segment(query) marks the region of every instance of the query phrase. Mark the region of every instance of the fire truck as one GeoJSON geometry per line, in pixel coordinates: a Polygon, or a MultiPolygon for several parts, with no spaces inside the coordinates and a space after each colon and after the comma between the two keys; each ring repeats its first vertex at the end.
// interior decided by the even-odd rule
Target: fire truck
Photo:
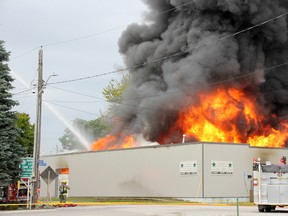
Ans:
{"type": "Polygon", "coordinates": [[[0,204],[3,203],[27,202],[27,201],[29,198],[29,193],[30,191],[28,190],[29,186],[29,178],[21,178],[18,182],[9,184],[4,186],[0,186],[0,204]]]}
{"type": "Polygon", "coordinates": [[[254,204],[258,206],[259,212],[270,212],[275,210],[277,206],[280,207],[288,206],[288,165],[284,164],[272,164],[268,161],[264,163],[261,163],[261,159],[259,158],[253,160],[253,185],[254,193],[253,191],[254,199],[254,204]]]}

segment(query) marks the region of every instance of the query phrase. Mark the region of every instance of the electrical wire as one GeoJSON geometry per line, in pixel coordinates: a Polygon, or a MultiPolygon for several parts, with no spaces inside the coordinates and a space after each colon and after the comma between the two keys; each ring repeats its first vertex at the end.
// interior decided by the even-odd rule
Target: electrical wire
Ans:
{"type": "Polygon", "coordinates": [[[34,51],[39,49],[40,47],[41,49],[41,46],[37,46],[39,47],[36,47],[32,49],[25,51],[24,52],[9,59],[11,61],[15,59],[30,53],[34,51]]]}
{"type": "MultiPolygon", "coordinates": [[[[169,55],[159,58],[153,59],[154,60],[144,62],[140,64],[127,67],[123,69],[115,70],[108,72],[100,74],[93,75],[84,77],[56,82],[50,83],[50,85],[68,83],[78,81],[89,79],[97,77],[104,76],[108,75],[125,71],[129,71],[129,70],[145,66],[151,64],[166,60],[183,54],[189,53],[191,49],[187,49],[182,51],[169,55]]],[[[213,41],[208,42],[204,43],[200,43],[200,44],[192,48],[192,50],[195,50],[201,48],[205,46],[208,46],[235,36],[251,30],[258,27],[266,24],[275,20],[283,17],[288,15],[288,11],[276,17],[269,19],[258,24],[256,24],[250,27],[231,34],[213,41]]]]}
{"type": "Polygon", "coordinates": [[[26,96],[20,97],[14,97],[15,100],[24,99],[28,98],[35,97],[35,95],[30,95],[28,96],[27,94],[26,96]]]}
{"type": "MultiPolygon", "coordinates": [[[[94,75],[67,80],[57,82],[53,82],[46,85],[60,84],[73,82],[80,81],[93,78],[98,77],[104,76],[129,70],[136,68],[142,67],[150,64],[160,62],[158,61],[163,61],[167,59],[181,55],[189,52],[188,48],[187,50],[182,51],[169,55],[159,58],[154,59],[150,61],[145,62],[141,64],[135,65],[121,69],[94,75]]],[[[274,17],[245,29],[239,31],[216,40],[205,43],[199,44],[200,45],[194,47],[193,50],[198,49],[202,47],[216,43],[227,39],[243,33],[251,30],[258,27],[266,24],[277,19],[279,19],[285,16],[287,16],[288,12],[287,12],[275,17],[274,17]]],[[[161,13],[159,14],[163,14],[168,12],[184,5],[194,2],[195,1],[191,1],[186,3],[185,3],[161,13]]],[[[37,48],[35,48],[27,52],[30,52],[36,49],[37,48]]],[[[66,41],[70,41],[72,40],[68,40],[66,41]]],[[[76,39],[71,39],[74,40],[76,39]]],[[[58,41],[57,44],[59,43],[58,41]]],[[[48,44],[51,45],[53,44],[48,44]]]]}
{"type": "MultiPolygon", "coordinates": [[[[123,25],[109,29],[99,32],[92,34],[82,36],[71,39],[60,41],[52,43],[50,43],[42,45],[44,47],[57,45],[74,41],[79,40],[80,40],[96,36],[107,33],[123,28],[136,23],[143,20],[139,20],[139,21],[134,22],[124,25],[123,25]]],[[[158,13],[157,15],[159,16],[167,13],[173,11],[178,8],[186,5],[189,4],[193,3],[196,0],[192,0],[192,1],[187,2],[179,5],[172,8],[158,13]]]]}
{"type": "MultiPolygon", "coordinates": [[[[103,31],[97,32],[93,34],[86,35],[74,38],[60,41],[56,42],[48,43],[42,45],[26,51],[18,55],[17,55],[10,59],[11,60],[13,60],[17,58],[25,55],[29,53],[42,47],[46,47],[53,46],[66,43],[89,38],[93,37],[107,33],[123,28],[138,22],[143,20],[139,20],[139,21],[134,22],[109,29],[103,31]]],[[[194,2],[196,0],[192,0],[192,1],[187,2],[179,5],[172,8],[158,13],[158,17],[159,16],[172,11],[176,9],[186,5],[194,2]]]]}
{"type": "MultiPolygon", "coordinates": [[[[173,94],[181,92],[180,90],[177,90],[169,92],[164,92],[160,94],[154,95],[144,96],[140,97],[126,98],[122,98],[121,101],[137,100],[139,99],[156,97],[163,96],[171,94],[173,94]]],[[[113,102],[105,100],[104,98],[94,96],[78,92],[61,88],[53,86],[49,86],[52,88],[68,92],[84,96],[92,98],[100,99],[102,101],[96,101],[99,102],[108,102],[113,103],[113,102]]],[[[246,74],[235,77],[229,79],[223,80],[216,82],[208,84],[208,86],[211,86],[221,84],[227,82],[232,81],[243,78],[251,76],[255,74],[256,74],[256,72],[252,72],[247,74],[246,74]]],[[[288,61],[265,69],[264,68],[264,72],[267,71],[280,67],[288,65],[288,61]]],[[[36,88],[35,87],[33,88],[24,90],[16,93],[12,93],[12,95],[17,95],[25,93],[29,91],[31,91],[36,88]]],[[[118,102],[118,104],[121,104],[129,106],[134,106],[136,105],[126,104],[122,103],[124,102],[118,102]]],[[[145,109],[152,109],[143,107],[145,109]]]]}
{"type": "Polygon", "coordinates": [[[75,104],[75,103],[79,104],[80,103],[102,103],[107,101],[70,101],[56,100],[47,100],[47,99],[44,101],[48,102],[63,103],[67,103],[67,104],[71,103],[75,104]]]}
{"type": "Polygon", "coordinates": [[[103,98],[99,97],[86,94],[78,92],[77,92],[70,90],[65,89],[53,86],[50,87],[52,88],[68,92],[84,96],[88,97],[93,98],[99,99],[103,101],[107,101],[103,98]]]}
{"type": "MultiPolygon", "coordinates": [[[[57,106],[62,107],[68,109],[69,109],[80,112],[93,115],[95,116],[102,117],[113,120],[122,121],[124,122],[125,121],[119,118],[112,117],[100,115],[95,113],[85,111],[78,109],[63,105],[57,104],[58,103],[49,102],[45,100],[43,100],[43,102],[57,106]]],[[[132,122],[134,123],[132,124],[143,125],[145,126],[145,124],[141,123],[132,122]]]]}
{"type": "Polygon", "coordinates": [[[54,105],[61,107],[62,107],[76,111],[88,114],[94,115],[100,117],[101,115],[94,113],[86,111],[85,111],[78,109],[63,105],[58,104],[50,101],[44,100],[41,101],[54,105]]]}
{"type": "MultiPolygon", "coordinates": [[[[56,89],[57,89],[68,92],[75,94],[84,96],[88,97],[95,98],[102,100],[102,102],[112,103],[117,104],[125,105],[126,106],[135,107],[139,109],[143,109],[152,111],[156,111],[156,109],[148,108],[149,107],[144,107],[132,104],[127,104],[122,102],[114,101],[109,101],[103,98],[98,97],[90,95],[85,94],[78,92],[73,91],[64,89],[62,88],[57,88],[53,87],[56,89]]],[[[51,99],[50,101],[52,101],[51,99]]]]}
{"type": "MultiPolygon", "coordinates": [[[[99,74],[94,75],[86,77],[82,77],[77,79],[63,81],[59,82],[49,83],[49,85],[56,84],[64,83],[83,80],[86,79],[95,78],[93,77],[103,76],[114,73],[124,71],[142,66],[160,61],[188,52],[188,50],[186,50],[167,56],[157,59],[151,60],[153,61],[143,63],[139,65],[135,65],[127,68],[113,71],[105,73],[99,74]]],[[[265,21],[261,23],[255,25],[243,30],[239,31],[227,36],[221,38],[217,40],[202,44],[201,44],[197,46],[193,49],[197,49],[203,46],[205,46],[210,45],[215,43],[237,35],[255,28],[265,24],[274,20],[286,16],[288,12],[278,16],[265,21]]],[[[256,73],[257,72],[253,72],[251,73],[242,75],[237,77],[233,77],[233,78],[209,84],[210,85],[215,85],[233,80],[250,76],[256,73]]],[[[283,66],[288,64],[288,62],[286,62],[266,69],[266,70],[270,70],[277,67],[283,66]]],[[[24,93],[31,90],[32,89],[28,89],[17,93],[12,94],[14,95],[22,93],[24,93]]],[[[180,92],[179,91],[178,89],[178,91],[166,93],[163,93],[163,95],[180,92]]],[[[122,101],[121,104],[129,106],[133,106],[135,105],[128,104],[124,104],[122,101]]],[[[103,100],[103,99],[98,97],[92,96],[90,95],[89,97],[97,98],[103,100]]],[[[78,92],[68,91],[73,93],[82,94],[78,92]]],[[[161,96],[159,94],[158,95],[152,96],[151,97],[161,96]]],[[[131,98],[125,99],[122,100],[131,100],[131,98]]],[[[143,107],[143,109],[152,109],[143,107]]],[[[137,98],[132,98],[135,99],[137,98]]]]}
{"type": "Polygon", "coordinates": [[[13,95],[17,95],[25,93],[33,90],[34,89],[36,88],[30,88],[19,92],[13,93],[11,94],[13,95]]]}

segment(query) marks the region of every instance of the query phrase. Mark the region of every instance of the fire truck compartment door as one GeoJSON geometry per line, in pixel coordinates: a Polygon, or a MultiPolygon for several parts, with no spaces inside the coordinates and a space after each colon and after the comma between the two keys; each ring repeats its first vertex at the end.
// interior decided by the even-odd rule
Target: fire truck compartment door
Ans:
{"type": "Polygon", "coordinates": [[[280,199],[279,192],[280,192],[280,188],[279,185],[267,185],[267,202],[270,203],[279,203],[280,199]]]}
{"type": "Polygon", "coordinates": [[[287,206],[288,200],[288,185],[267,185],[267,199],[268,203],[274,204],[272,203],[282,204],[286,204],[287,206]]]}
{"type": "Polygon", "coordinates": [[[288,202],[288,185],[280,185],[280,203],[287,204],[288,202]]]}

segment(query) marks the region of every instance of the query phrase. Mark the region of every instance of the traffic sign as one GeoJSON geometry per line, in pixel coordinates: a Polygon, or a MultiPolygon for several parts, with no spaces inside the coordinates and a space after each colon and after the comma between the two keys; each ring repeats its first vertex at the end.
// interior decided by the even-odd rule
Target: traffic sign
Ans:
{"type": "Polygon", "coordinates": [[[42,178],[46,183],[48,185],[58,176],[54,170],[49,166],[41,173],[40,177],[41,176],[42,178]]]}
{"type": "Polygon", "coordinates": [[[43,163],[39,163],[39,166],[47,166],[46,162],[41,162],[43,163]]]}
{"type": "Polygon", "coordinates": [[[33,165],[33,158],[27,157],[28,158],[23,158],[22,157],[21,162],[19,166],[21,170],[20,175],[21,177],[25,177],[27,178],[31,177],[32,173],[33,165]]]}

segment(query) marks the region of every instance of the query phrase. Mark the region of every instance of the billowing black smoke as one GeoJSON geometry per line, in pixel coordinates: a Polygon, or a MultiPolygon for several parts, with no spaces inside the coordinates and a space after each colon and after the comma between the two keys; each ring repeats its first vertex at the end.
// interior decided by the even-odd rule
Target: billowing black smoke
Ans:
{"type": "MultiPolygon", "coordinates": [[[[128,88],[123,97],[122,105],[120,105],[117,115],[121,120],[115,129],[114,133],[142,134],[147,141],[156,141],[161,142],[160,138],[174,123],[180,110],[187,106],[187,100],[191,104],[196,99],[195,94],[196,92],[217,87],[217,83],[236,87],[252,94],[257,94],[258,101],[268,119],[274,114],[270,124],[276,127],[279,120],[288,117],[288,66],[283,64],[288,62],[287,21],[287,15],[275,18],[288,12],[288,2],[283,0],[144,0],[150,9],[146,17],[146,24],[132,24],[124,31],[119,41],[119,48],[124,57],[127,67],[142,65],[129,70],[131,78],[128,88]],[[262,25],[266,20],[271,20],[262,25]]],[[[182,134],[175,133],[174,137],[166,138],[165,142],[181,141],[182,134]]]]}

